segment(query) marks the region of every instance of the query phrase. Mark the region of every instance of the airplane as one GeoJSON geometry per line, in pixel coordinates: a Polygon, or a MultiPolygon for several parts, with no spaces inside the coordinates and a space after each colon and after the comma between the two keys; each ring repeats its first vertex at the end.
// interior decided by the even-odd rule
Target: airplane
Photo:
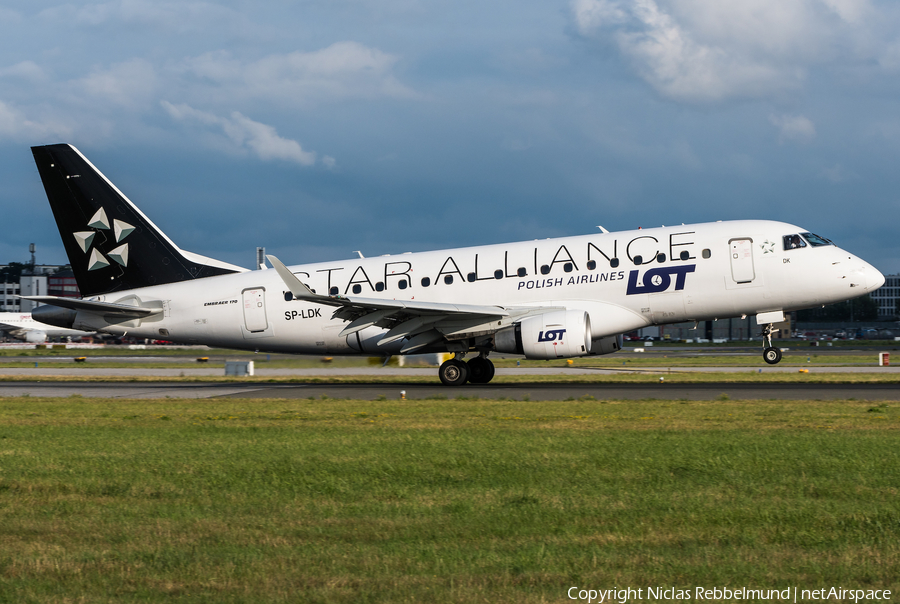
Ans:
{"type": "Polygon", "coordinates": [[[33,319],[30,313],[20,313],[2,312],[0,316],[0,332],[22,341],[29,343],[41,344],[54,337],[79,337],[92,335],[91,332],[82,331],[60,327],[53,327],[33,319]]]}
{"type": "Polygon", "coordinates": [[[622,333],[653,325],[754,315],[763,332],[763,359],[772,365],[781,361],[781,352],[771,341],[773,324],[783,321],[786,312],[847,300],[878,289],[886,279],[875,267],[804,228],[777,221],[741,220],[611,232],[473,247],[286,266],[276,256],[267,256],[275,270],[249,270],[182,250],[71,144],[32,147],[34,157],[83,299],[29,296],[45,305],[33,310],[34,319],[54,326],[236,349],[301,354],[384,356],[444,352],[455,354],[438,368],[439,379],[448,386],[489,383],[494,375],[493,352],[523,355],[530,359],[561,359],[614,353],[622,348],[622,333]]]}

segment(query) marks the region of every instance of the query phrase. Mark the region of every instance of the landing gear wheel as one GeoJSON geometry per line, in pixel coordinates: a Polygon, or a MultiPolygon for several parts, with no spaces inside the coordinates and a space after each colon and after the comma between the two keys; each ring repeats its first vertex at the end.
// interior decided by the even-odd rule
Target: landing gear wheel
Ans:
{"type": "Polygon", "coordinates": [[[768,347],[764,349],[763,357],[766,363],[773,365],[779,363],[782,358],[782,353],[780,349],[775,347],[768,347]]]}
{"type": "Polygon", "coordinates": [[[456,359],[451,359],[444,362],[439,368],[439,377],[443,384],[449,386],[459,386],[464,385],[469,378],[470,371],[469,367],[466,363],[456,359]]]}
{"type": "Polygon", "coordinates": [[[476,384],[485,384],[491,381],[495,373],[495,368],[492,362],[488,359],[484,357],[477,357],[472,359],[467,363],[469,371],[469,382],[476,384]]]}

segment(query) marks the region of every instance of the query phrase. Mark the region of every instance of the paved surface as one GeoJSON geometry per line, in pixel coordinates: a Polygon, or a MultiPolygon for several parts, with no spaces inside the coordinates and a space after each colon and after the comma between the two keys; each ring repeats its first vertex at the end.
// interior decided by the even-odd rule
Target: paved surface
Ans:
{"type": "Polygon", "coordinates": [[[323,396],[372,400],[382,396],[398,400],[404,390],[408,399],[446,397],[451,400],[457,397],[502,398],[541,400],[560,400],[591,395],[599,400],[667,399],[712,400],[725,394],[734,399],[836,400],[843,399],[900,401],[900,386],[885,384],[824,385],[820,384],[653,384],[604,385],[566,384],[498,384],[483,386],[468,385],[460,388],[447,388],[439,384],[396,384],[274,385],[253,383],[239,384],[145,383],[129,384],[111,383],[43,382],[0,382],[0,396],[19,396],[64,397],[73,395],[110,398],[203,398],[226,397],[251,398],[306,398],[323,396]]]}
{"type": "MultiPolygon", "coordinates": [[[[832,367],[746,366],[724,367],[670,367],[661,366],[630,369],[612,368],[562,367],[497,368],[496,375],[519,376],[575,375],[629,373],[676,373],[711,372],[746,373],[750,372],[769,373],[796,373],[801,369],[807,369],[811,373],[883,373],[900,374],[900,365],[886,367],[866,366],[832,367]]],[[[162,377],[224,377],[223,367],[169,368],[148,368],[139,366],[122,368],[95,368],[86,363],[63,368],[42,368],[38,362],[38,367],[14,368],[0,366],[0,376],[20,376],[24,379],[38,379],[42,376],[162,377]]],[[[431,376],[437,379],[437,367],[412,368],[363,366],[342,368],[278,369],[256,368],[255,375],[265,377],[367,376],[431,376]]]]}
{"type": "Polygon", "coordinates": [[[64,397],[79,395],[84,397],[149,399],[158,398],[209,398],[232,395],[254,396],[243,384],[234,385],[228,384],[153,383],[132,384],[118,383],[36,382],[14,382],[4,383],[0,382],[0,396],[64,397]]]}

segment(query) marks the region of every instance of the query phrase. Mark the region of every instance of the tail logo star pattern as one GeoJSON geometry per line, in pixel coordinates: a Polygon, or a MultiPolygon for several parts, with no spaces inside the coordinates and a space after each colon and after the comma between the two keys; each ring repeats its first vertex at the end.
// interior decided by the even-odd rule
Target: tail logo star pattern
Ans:
{"type": "Polygon", "coordinates": [[[114,243],[120,243],[135,230],[135,227],[123,221],[114,218],[111,226],[105,210],[101,207],[88,222],[87,226],[96,230],[74,232],[73,236],[81,249],[86,255],[90,251],[88,262],[88,271],[99,270],[111,265],[111,261],[126,268],[128,264],[128,243],[124,243],[106,252],[106,256],[96,247],[91,247],[100,231],[104,230],[108,231],[113,230],[114,243]]]}

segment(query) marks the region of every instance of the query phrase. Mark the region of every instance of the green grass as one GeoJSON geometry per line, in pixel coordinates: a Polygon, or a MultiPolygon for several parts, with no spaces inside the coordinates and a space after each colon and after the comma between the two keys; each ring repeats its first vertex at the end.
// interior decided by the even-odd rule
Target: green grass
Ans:
{"type": "Polygon", "coordinates": [[[304,400],[129,400],[0,398],[0,602],[531,602],[564,601],[568,587],[727,586],[818,588],[827,585],[900,589],[900,411],[886,404],[855,401],[734,401],[724,396],[718,401],[576,401],[536,402],[442,399],[402,401],[304,400]]]}
{"type": "MultiPolygon", "coordinates": [[[[111,361],[91,361],[77,362],[70,360],[39,361],[38,368],[49,369],[67,368],[104,369],[114,368],[133,369],[180,369],[215,368],[224,370],[224,363],[207,362],[203,363],[195,362],[133,362],[111,361]]],[[[35,361],[10,361],[0,363],[0,370],[7,368],[35,368],[35,361]]]]}
{"type": "MultiPolygon", "coordinates": [[[[157,369],[223,368],[225,360],[253,360],[259,369],[319,369],[326,375],[330,369],[382,365],[381,359],[371,359],[364,357],[317,357],[276,354],[268,355],[234,351],[161,351],[169,354],[153,355],[141,350],[130,356],[161,356],[171,360],[128,361],[115,359],[122,354],[107,354],[105,350],[84,352],[67,350],[64,356],[57,351],[17,351],[30,353],[41,352],[45,355],[1,355],[13,351],[0,351],[0,372],[4,368],[33,368],[36,361],[44,369],[77,367],[92,368],[134,368],[157,369]],[[76,364],[71,357],[86,356],[86,362],[76,364]],[[208,357],[208,362],[196,362],[196,357],[208,357]],[[24,359],[38,356],[44,357],[36,360],[24,359]],[[113,358],[96,359],[100,356],[113,358]]],[[[571,359],[571,365],[564,360],[547,361],[491,357],[497,368],[511,368],[586,367],[625,371],[645,368],[748,367],[766,368],[759,351],[725,355],[661,349],[643,353],[623,353],[592,357],[571,359]]],[[[878,372],[878,354],[871,351],[840,351],[814,352],[805,350],[791,351],[785,353],[780,366],[798,368],[852,366],[868,366],[878,372]]],[[[397,366],[397,357],[392,357],[391,366],[397,366]]],[[[410,364],[411,368],[426,366],[410,364]]]]}

